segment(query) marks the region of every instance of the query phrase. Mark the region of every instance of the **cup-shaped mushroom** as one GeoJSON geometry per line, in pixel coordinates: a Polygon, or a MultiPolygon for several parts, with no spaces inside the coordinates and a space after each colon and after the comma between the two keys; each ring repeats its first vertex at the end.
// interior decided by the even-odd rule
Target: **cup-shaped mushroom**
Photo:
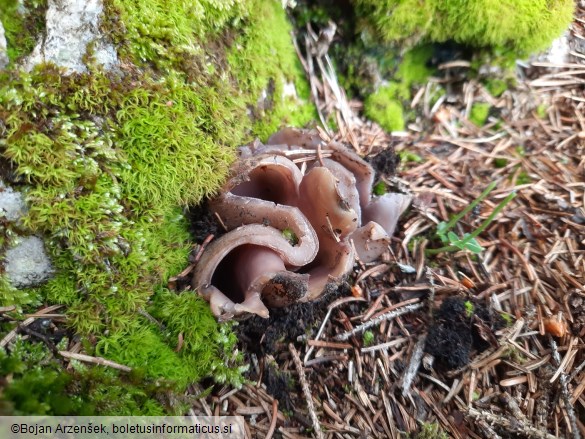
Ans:
{"type": "Polygon", "coordinates": [[[211,304],[213,313],[219,318],[226,319],[241,314],[250,313],[268,317],[268,310],[263,301],[267,300],[271,306],[282,306],[302,300],[308,290],[308,276],[290,272],[286,266],[305,265],[313,259],[300,260],[298,250],[278,229],[258,224],[250,224],[235,229],[217,239],[206,248],[194,271],[192,284],[211,304]],[[267,298],[263,295],[265,290],[267,298]]]}
{"type": "Polygon", "coordinates": [[[391,239],[382,226],[375,222],[371,221],[359,228],[352,233],[348,238],[352,241],[358,257],[362,262],[367,263],[374,261],[382,255],[388,248],[391,239]]]}
{"type": "Polygon", "coordinates": [[[338,142],[331,142],[327,143],[322,140],[316,131],[310,131],[293,128],[284,128],[270,137],[265,147],[256,147],[256,151],[280,151],[281,155],[287,148],[292,149],[297,148],[315,150],[320,147],[327,150],[332,159],[353,174],[356,181],[355,186],[359,195],[360,205],[363,207],[369,203],[371,196],[371,190],[374,180],[374,172],[371,166],[357,154],[338,142]]]}
{"type": "Polygon", "coordinates": [[[393,235],[400,216],[408,207],[411,201],[412,197],[408,195],[396,193],[387,193],[374,199],[363,209],[362,216],[362,221],[367,222],[372,221],[380,224],[389,236],[393,235]]]}
{"type": "Polygon", "coordinates": [[[362,261],[369,262],[380,256],[387,248],[399,217],[409,204],[411,197],[400,194],[387,194],[372,200],[371,190],[374,176],[372,167],[352,151],[335,142],[324,143],[317,132],[286,128],[272,136],[266,145],[257,142],[241,149],[241,160],[234,165],[232,174],[219,196],[210,202],[210,207],[229,231],[209,246],[195,268],[193,286],[208,300],[215,315],[222,319],[250,313],[268,317],[268,306],[280,307],[316,299],[326,290],[328,285],[337,283],[350,272],[354,262],[354,250],[362,261]]]}
{"type": "Polygon", "coordinates": [[[302,270],[310,274],[308,299],[312,300],[320,295],[328,283],[337,282],[350,271],[354,261],[352,249],[347,240],[348,235],[356,229],[359,221],[357,215],[344,195],[348,192],[341,182],[325,167],[315,167],[306,174],[300,185],[299,207],[312,225],[315,230],[319,240],[319,248],[316,259],[302,270]]]}
{"type": "Polygon", "coordinates": [[[234,175],[224,187],[222,194],[210,203],[210,207],[219,217],[228,230],[248,224],[258,224],[267,225],[289,235],[294,244],[288,248],[286,262],[289,268],[298,268],[312,261],[317,253],[318,243],[317,235],[307,219],[295,205],[298,204],[299,190],[302,175],[294,163],[283,157],[272,155],[246,160],[237,166],[234,175]]]}

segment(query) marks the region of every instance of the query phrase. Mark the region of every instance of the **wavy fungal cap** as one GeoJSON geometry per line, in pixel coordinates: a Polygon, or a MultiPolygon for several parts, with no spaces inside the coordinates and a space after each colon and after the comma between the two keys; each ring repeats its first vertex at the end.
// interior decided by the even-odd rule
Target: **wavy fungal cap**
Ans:
{"type": "Polygon", "coordinates": [[[371,262],[380,256],[387,248],[399,217],[409,205],[411,196],[391,192],[373,199],[371,191],[375,173],[368,163],[339,143],[326,143],[314,132],[288,128],[273,135],[265,145],[257,141],[252,145],[241,148],[240,160],[233,166],[231,177],[224,186],[219,196],[210,202],[210,209],[219,216],[229,231],[207,247],[194,271],[193,286],[210,304],[213,312],[220,320],[251,314],[268,317],[270,307],[281,307],[318,298],[329,284],[339,282],[351,269],[356,257],[365,262],[371,262]]]}

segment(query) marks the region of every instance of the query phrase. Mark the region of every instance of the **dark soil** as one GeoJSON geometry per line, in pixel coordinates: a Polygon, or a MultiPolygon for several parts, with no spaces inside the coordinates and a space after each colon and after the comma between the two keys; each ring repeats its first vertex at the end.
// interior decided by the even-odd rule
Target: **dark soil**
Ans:
{"type": "Polygon", "coordinates": [[[378,153],[372,156],[367,157],[366,159],[375,170],[376,174],[375,180],[377,181],[382,177],[390,177],[396,175],[396,169],[401,159],[396,155],[393,147],[389,146],[387,149],[383,149],[378,153]]]}
{"type": "Polygon", "coordinates": [[[194,241],[200,244],[211,234],[216,238],[223,234],[224,232],[213,213],[208,208],[207,202],[205,201],[198,205],[189,207],[186,211],[185,214],[189,222],[189,230],[194,241]]]}
{"type": "Polygon", "coordinates": [[[311,302],[294,304],[285,308],[270,308],[270,316],[267,320],[255,315],[240,323],[236,331],[238,337],[242,343],[245,351],[257,354],[270,354],[275,355],[284,350],[290,342],[297,342],[298,337],[313,334],[318,330],[318,326],[327,312],[327,306],[338,297],[349,295],[350,286],[344,282],[338,287],[331,283],[319,300],[311,302]]]}
{"type": "Polygon", "coordinates": [[[448,370],[458,369],[468,364],[474,350],[479,353],[487,349],[496,339],[492,332],[504,326],[504,320],[482,304],[459,297],[448,297],[443,302],[440,307],[435,313],[435,321],[430,328],[425,347],[425,351],[433,356],[439,369],[448,370]]]}

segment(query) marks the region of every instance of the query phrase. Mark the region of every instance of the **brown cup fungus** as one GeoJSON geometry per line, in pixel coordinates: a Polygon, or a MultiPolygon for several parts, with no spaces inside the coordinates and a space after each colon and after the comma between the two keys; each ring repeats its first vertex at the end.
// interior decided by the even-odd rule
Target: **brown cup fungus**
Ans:
{"type": "Polygon", "coordinates": [[[351,270],[356,256],[364,262],[371,262],[380,256],[387,248],[399,217],[410,202],[410,196],[394,193],[372,198],[373,170],[368,163],[339,143],[326,143],[314,132],[288,128],[273,135],[265,145],[257,141],[250,146],[241,148],[240,160],[233,166],[231,176],[222,189],[220,195],[210,202],[210,209],[220,217],[228,232],[210,244],[205,250],[195,269],[192,286],[210,303],[213,314],[222,320],[249,314],[269,317],[268,307],[283,307],[294,303],[314,300],[324,292],[329,284],[336,284],[351,270]]]}

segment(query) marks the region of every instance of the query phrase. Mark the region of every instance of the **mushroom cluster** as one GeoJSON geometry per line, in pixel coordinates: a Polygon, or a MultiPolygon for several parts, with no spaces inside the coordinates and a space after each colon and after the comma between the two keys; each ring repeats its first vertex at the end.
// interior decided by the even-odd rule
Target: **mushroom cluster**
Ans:
{"type": "Polygon", "coordinates": [[[193,286],[210,304],[213,312],[221,321],[250,313],[268,318],[268,307],[284,307],[293,303],[314,300],[332,285],[336,285],[352,268],[356,255],[363,262],[373,261],[386,251],[399,217],[411,201],[408,195],[388,193],[378,197],[372,197],[374,171],[370,165],[343,145],[335,142],[325,143],[316,132],[287,128],[275,134],[264,145],[257,141],[240,149],[240,159],[235,163],[230,177],[218,196],[210,202],[210,208],[221,220],[228,232],[210,244],[205,250],[194,271],[193,286]]]}

